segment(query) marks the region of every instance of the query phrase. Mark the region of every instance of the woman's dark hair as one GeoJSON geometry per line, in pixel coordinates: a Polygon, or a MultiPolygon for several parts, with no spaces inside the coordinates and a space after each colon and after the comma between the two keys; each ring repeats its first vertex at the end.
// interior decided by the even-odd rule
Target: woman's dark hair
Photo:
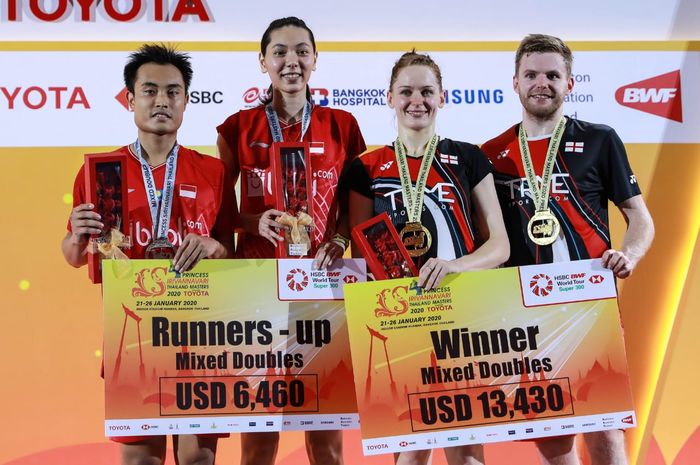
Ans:
{"type": "MultiPolygon", "coordinates": [[[[269,25],[263,34],[260,45],[261,54],[265,55],[268,46],[271,40],[271,35],[273,31],[289,26],[301,28],[308,32],[314,53],[316,52],[316,45],[314,35],[311,30],[302,19],[293,16],[273,20],[269,25]]],[[[260,100],[262,105],[265,105],[271,102],[273,97],[273,87],[270,85],[265,96],[261,96],[260,100]]],[[[309,101],[311,98],[311,93],[307,84],[306,96],[309,101]]]]}

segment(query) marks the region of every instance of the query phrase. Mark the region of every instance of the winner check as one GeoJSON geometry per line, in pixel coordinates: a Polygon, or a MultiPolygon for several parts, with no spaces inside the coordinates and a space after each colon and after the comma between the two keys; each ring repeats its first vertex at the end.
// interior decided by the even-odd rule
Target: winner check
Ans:
{"type": "Polygon", "coordinates": [[[131,436],[249,431],[356,429],[358,420],[342,293],[343,283],[365,281],[364,260],[343,260],[340,268],[326,271],[312,270],[310,260],[204,260],[191,272],[177,274],[169,270],[170,262],[162,260],[105,261],[103,265],[104,303],[105,432],[107,436],[131,436]]]}
{"type": "Polygon", "coordinates": [[[414,278],[348,285],[344,288],[364,455],[559,435],[633,427],[635,420],[613,275],[596,260],[582,261],[464,273],[447,277],[438,289],[426,292],[416,287],[414,278]]]}

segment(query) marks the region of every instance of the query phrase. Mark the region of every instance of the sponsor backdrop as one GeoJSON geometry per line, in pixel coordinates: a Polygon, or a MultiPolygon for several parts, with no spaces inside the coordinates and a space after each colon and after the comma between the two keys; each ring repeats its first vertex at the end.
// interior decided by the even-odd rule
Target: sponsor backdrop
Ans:
{"type": "MultiPolygon", "coordinates": [[[[0,389],[3,445],[0,463],[18,465],[41,463],[117,463],[118,447],[104,439],[104,387],[99,371],[102,349],[102,318],[99,287],[89,283],[85,270],[69,269],[58,250],[71,204],[72,183],[84,153],[110,149],[133,140],[136,134],[125,106],[121,74],[125,56],[138,42],[54,42],[58,40],[103,40],[107,36],[125,40],[176,40],[193,54],[196,75],[180,141],[208,153],[214,153],[215,126],[233,111],[252,105],[269,81],[259,73],[254,42],[181,42],[188,40],[235,40],[256,38],[269,17],[255,19],[255,32],[228,33],[232,23],[217,15],[212,1],[117,2],[108,0],[89,2],[7,0],[0,3],[0,40],[43,40],[47,42],[0,42],[0,196],[3,208],[0,238],[5,250],[0,293],[3,297],[2,362],[6,373],[0,389]],[[92,4],[84,13],[72,5],[92,4]],[[142,5],[134,13],[126,10],[134,4],[142,5]]],[[[633,464],[642,465],[689,464],[700,452],[699,408],[693,388],[700,380],[696,367],[700,344],[695,332],[700,324],[696,309],[700,304],[700,252],[696,247],[700,217],[700,103],[700,42],[571,42],[576,53],[574,92],[566,104],[567,115],[613,125],[626,143],[635,172],[656,222],[657,237],[653,248],[632,278],[618,286],[638,428],[626,432],[633,464]]],[[[321,57],[312,82],[314,102],[350,110],[357,118],[369,145],[380,145],[394,139],[396,122],[384,104],[390,66],[399,53],[414,46],[431,52],[442,66],[449,102],[439,117],[439,135],[482,143],[519,119],[519,106],[511,88],[513,42],[380,43],[320,42],[321,57]]],[[[674,14],[667,7],[644,20],[627,22],[638,32],[650,26],[648,35],[594,36],[614,39],[664,37],[674,14]]],[[[538,462],[531,443],[488,445],[487,460],[492,464],[506,464],[515,453],[527,464],[538,462]]],[[[284,433],[278,463],[303,463],[305,454],[301,432],[284,433]]],[[[359,431],[345,431],[345,462],[391,464],[390,456],[362,458],[359,431]]],[[[220,443],[219,463],[235,463],[240,449],[236,434],[220,443]]],[[[420,40],[453,40],[465,37],[423,27],[416,36],[420,40]]],[[[342,27],[322,37],[328,40],[369,40],[360,29],[342,37],[342,27]]],[[[611,220],[617,247],[624,231],[624,220],[616,213],[611,220]]],[[[474,25],[484,38],[496,39],[492,20],[474,25]]],[[[676,18],[678,25],[694,24],[690,14],[676,18]]],[[[608,22],[607,15],[589,24],[595,30],[608,22]]],[[[364,18],[379,29],[378,15],[364,18]]],[[[568,38],[592,37],[588,30],[568,38]]],[[[322,31],[337,23],[320,21],[322,31]]],[[[693,8],[680,1],[680,13],[693,8]]],[[[370,38],[391,39],[375,31],[370,38]]],[[[433,463],[445,463],[441,453],[433,463]]],[[[601,2],[601,8],[620,9],[601,2]]],[[[344,11],[323,11],[336,16],[344,11]]]]}

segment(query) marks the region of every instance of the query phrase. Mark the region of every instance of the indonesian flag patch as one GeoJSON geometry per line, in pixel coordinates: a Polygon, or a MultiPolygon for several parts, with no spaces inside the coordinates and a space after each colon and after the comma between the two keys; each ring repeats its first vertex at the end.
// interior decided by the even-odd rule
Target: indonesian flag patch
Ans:
{"type": "Polygon", "coordinates": [[[184,184],[180,184],[179,189],[179,193],[180,197],[190,198],[192,199],[196,199],[197,195],[197,186],[184,184]]]}

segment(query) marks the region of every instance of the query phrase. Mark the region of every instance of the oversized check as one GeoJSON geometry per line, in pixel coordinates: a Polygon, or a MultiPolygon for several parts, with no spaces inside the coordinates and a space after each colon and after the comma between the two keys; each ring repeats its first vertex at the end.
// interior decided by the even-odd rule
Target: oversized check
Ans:
{"type": "Polygon", "coordinates": [[[345,260],[340,268],[324,271],[312,270],[310,260],[203,260],[193,271],[179,274],[170,271],[168,262],[155,260],[103,262],[105,405],[105,431],[107,436],[127,436],[248,431],[308,430],[357,428],[357,413],[342,292],[343,284],[366,280],[363,260],[345,260]]]}
{"type": "Polygon", "coordinates": [[[613,274],[602,268],[598,259],[566,263],[472,272],[448,276],[438,289],[426,292],[416,286],[415,278],[346,285],[345,296],[364,455],[559,435],[635,426],[635,421],[613,274]]]}

